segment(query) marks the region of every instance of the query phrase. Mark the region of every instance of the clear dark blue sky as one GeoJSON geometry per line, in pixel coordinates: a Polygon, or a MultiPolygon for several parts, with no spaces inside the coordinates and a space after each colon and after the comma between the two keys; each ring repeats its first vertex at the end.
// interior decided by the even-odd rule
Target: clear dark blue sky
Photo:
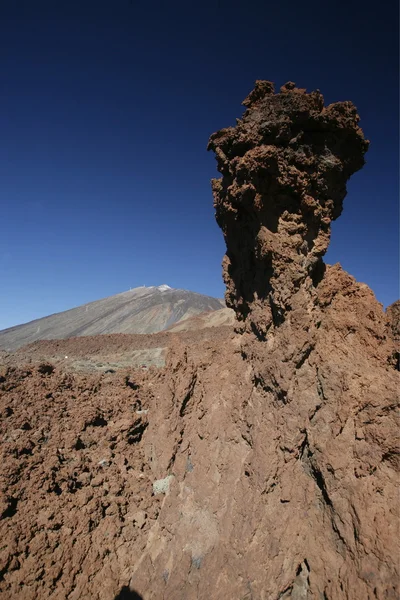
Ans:
{"type": "Polygon", "coordinates": [[[220,265],[224,250],[222,235],[214,221],[209,179],[217,174],[213,156],[205,151],[209,134],[233,123],[242,113],[241,103],[257,79],[271,79],[279,86],[289,79],[310,90],[320,88],[328,102],[351,99],[358,107],[366,135],[371,141],[365,168],[351,179],[342,217],[334,224],[332,243],[326,261],[339,262],[358,279],[370,285],[385,306],[398,297],[397,129],[398,125],[397,2],[277,0],[152,1],[118,0],[0,0],[0,192],[1,214],[0,261],[0,329],[142,285],[164,284],[221,297],[224,291],[220,265]]]}

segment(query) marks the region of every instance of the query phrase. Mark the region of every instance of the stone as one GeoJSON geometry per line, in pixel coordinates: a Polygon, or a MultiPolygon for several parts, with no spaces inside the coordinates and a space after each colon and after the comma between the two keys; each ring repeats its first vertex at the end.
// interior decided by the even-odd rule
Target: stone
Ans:
{"type": "Polygon", "coordinates": [[[154,495],[162,494],[166,494],[169,490],[174,477],[173,475],[168,475],[167,477],[154,481],[153,486],[153,491],[154,495]]]}

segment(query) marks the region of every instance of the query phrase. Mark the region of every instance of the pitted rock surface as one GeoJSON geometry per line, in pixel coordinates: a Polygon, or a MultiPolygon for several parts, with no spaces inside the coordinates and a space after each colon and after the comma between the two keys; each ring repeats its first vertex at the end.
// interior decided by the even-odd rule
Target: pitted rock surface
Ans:
{"type": "Polygon", "coordinates": [[[400,299],[389,306],[386,311],[389,322],[389,324],[393,339],[396,345],[398,350],[400,351],[400,299]]]}
{"type": "Polygon", "coordinates": [[[227,287],[226,300],[228,305],[236,310],[239,319],[248,319],[250,325],[264,336],[271,323],[280,324],[290,306],[293,294],[303,285],[309,287],[320,279],[323,273],[321,257],[325,254],[330,240],[330,223],[341,214],[343,200],[346,194],[346,182],[353,173],[362,167],[368,145],[358,124],[359,118],[352,102],[339,102],[325,107],[322,94],[318,91],[307,93],[290,82],[283,86],[277,95],[271,82],[257,81],[256,86],[243,103],[248,108],[235,127],[223,129],[212,135],[207,148],[214,150],[222,179],[213,179],[212,184],[217,221],[223,232],[227,247],[224,263],[224,277],[227,287]]]}

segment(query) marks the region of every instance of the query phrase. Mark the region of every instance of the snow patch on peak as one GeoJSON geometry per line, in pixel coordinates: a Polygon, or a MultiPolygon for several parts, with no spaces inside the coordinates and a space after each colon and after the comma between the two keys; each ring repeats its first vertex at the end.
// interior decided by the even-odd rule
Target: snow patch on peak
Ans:
{"type": "Polygon", "coordinates": [[[163,284],[159,286],[156,288],[160,291],[165,291],[173,289],[169,286],[165,284],[163,284]]]}

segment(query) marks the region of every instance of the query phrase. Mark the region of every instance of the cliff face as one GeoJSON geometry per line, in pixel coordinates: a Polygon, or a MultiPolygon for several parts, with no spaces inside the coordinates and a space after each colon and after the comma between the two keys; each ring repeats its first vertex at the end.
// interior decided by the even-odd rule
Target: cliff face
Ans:
{"type": "Polygon", "coordinates": [[[387,315],[393,340],[394,340],[398,353],[400,349],[400,299],[391,305],[387,309],[387,315]]]}
{"type": "Polygon", "coordinates": [[[395,419],[399,385],[393,337],[394,308],[387,317],[371,291],[337,266],[325,267],[321,260],[329,242],[329,222],[340,215],[347,177],[362,166],[366,147],[354,107],[348,102],[324,108],[320,92],[308,94],[289,83],[275,96],[270,82],[258,82],[246,101],[247,111],[237,126],[212,135],[209,146],[215,150],[222,179],[213,182],[216,213],[228,246],[224,266],[228,302],[238,317],[237,333],[191,345],[173,338],[165,369],[119,376],[78,377],[31,366],[28,372],[8,367],[0,376],[0,408],[10,431],[5,438],[0,480],[5,496],[1,536],[7,543],[2,553],[0,590],[4,598],[89,598],[109,600],[126,584],[145,600],[207,600],[215,598],[245,600],[397,600],[399,568],[398,427],[395,419]]]}

